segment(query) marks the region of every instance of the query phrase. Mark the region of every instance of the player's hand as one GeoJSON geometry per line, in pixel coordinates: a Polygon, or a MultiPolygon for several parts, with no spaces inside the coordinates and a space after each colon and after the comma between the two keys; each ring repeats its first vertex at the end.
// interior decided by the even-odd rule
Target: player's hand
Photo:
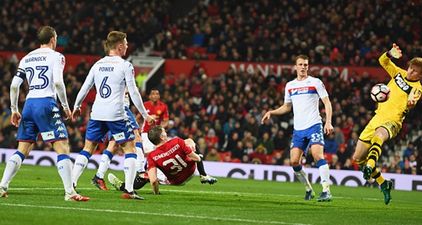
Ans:
{"type": "Polygon", "coordinates": [[[327,135],[331,134],[332,133],[334,129],[331,123],[325,123],[324,129],[324,133],[327,135]]]}
{"type": "Polygon", "coordinates": [[[11,124],[15,126],[16,127],[18,127],[20,123],[21,119],[21,114],[18,112],[13,112],[11,116],[11,124]]]}
{"type": "Polygon", "coordinates": [[[64,111],[65,115],[64,120],[67,120],[72,118],[72,113],[70,109],[65,109],[64,111]]]}
{"type": "Polygon", "coordinates": [[[265,124],[263,123],[268,119],[270,119],[271,115],[270,111],[269,111],[265,113],[261,120],[261,124],[265,124]]]}
{"type": "Polygon", "coordinates": [[[81,109],[79,108],[75,108],[72,113],[71,116],[72,120],[74,121],[79,117],[81,113],[81,109]]]}
{"type": "Polygon", "coordinates": [[[394,42],[393,45],[391,49],[389,50],[389,54],[393,57],[397,59],[401,58],[402,56],[402,52],[398,45],[397,46],[394,42]]]}
{"type": "Polygon", "coordinates": [[[149,123],[147,124],[151,124],[155,122],[155,118],[153,116],[149,115],[146,115],[148,116],[144,119],[149,123]]]}
{"type": "Polygon", "coordinates": [[[412,88],[412,89],[408,97],[408,101],[407,104],[408,108],[413,108],[417,103],[420,98],[421,98],[422,94],[421,90],[420,90],[416,88],[412,88]]]}

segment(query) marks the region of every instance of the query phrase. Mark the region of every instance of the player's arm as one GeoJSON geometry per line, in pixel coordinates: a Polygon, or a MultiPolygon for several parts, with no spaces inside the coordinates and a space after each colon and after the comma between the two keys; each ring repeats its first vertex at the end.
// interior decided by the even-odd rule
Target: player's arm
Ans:
{"type": "Polygon", "coordinates": [[[25,71],[23,69],[19,68],[16,75],[13,77],[12,82],[10,88],[10,93],[11,109],[12,113],[11,120],[12,125],[18,127],[20,122],[21,116],[19,112],[18,106],[19,92],[20,87],[26,77],[25,71]]]}
{"type": "Polygon", "coordinates": [[[282,115],[291,111],[292,107],[292,103],[290,102],[285,102],[283,105],[276,109],[266,112],[262,118],[261,123],[263,123],[273,115],[282,115]]]}
{"type": "Polygon", "coordinates": [[[157,176],[157,168],[155,167],[150,167],[148,170],[148,174],[151,186],[154,194],[160,194],[159,189],[159,182],[157,176]]]}
{"type": "Polygon", "coordinates": [[[70,116],[70,110],[67,98],[65,85],[64,83],[63,76],[63,72],[65,65],[65,58],[64,56],[60,54],[60,56],[56,57],[55,61],[53,65],[53,75],[54,85],[57,92],[57,95],[63,108],[63,109],[67,115],[68,116],[70,116]]]}
{"type": "Polygon", "coordinates": [[[72,119],[75,119],[78,115],[79,117],[81,105],[82,103],[89,91],[92,87],[94,83],[94,73],[92,69],[91,67],[91,69],[80,90],[75,101],[74,107],[72,115],[72,119]]]}
{"type": "Polygon", "coordinates": [[[196,143],[190,138],[184,140],[184,147],[182,144],[182,148],[186,149],[187,156],[193,161],[197,162],[201,161],[201,157],[197,154],[195,153],[196,149],[196,143]]]}
{"type": "Polygon", "coordinates": [[[395,65],[392,61],[391,58],[400,58],[402,55],[400,48],[395,44],[393,44],[393,47],[387,52],[386,52],[379,57],[379,62],[382,67],[386,70],[391,77],[395,76],[398,72],[400,68],[395,65]]]}
{"type": "Polygon", "coordinates": [[[333,131],[332,120],[332,106],[330,100],[328,96],[325,97],[321,99],[323,103],[325,108],[326,118],[325,124],[324,127],[324,133],[329,134],[333,131]]]}
{"type": "Polygon", "coordinates": [[[163,114],[163,119],[161,123],[161,125],[164,129],[165,128],[168,126],[169,122],[169,118],[168,107],[166,106],[164,111],[163,114]]]}
{"type": "Polygon", "coordinates": [[[147,120],[147,122],[152,122],[154,119],[148,113],[145,107],[141,96],[138,89],[137,88],[134,77],[134,69],[132,65],[133,64],[128,63],[127,67],[125,70],[125,79],[127,88],[129,92],[130,97],[135,106],[138,110],[142,116],[143,118],[147,120]]]}
{"type": "Polygon", "coordinates": [[[18,106],[19,90],[21,85],[26,77],[25,71],[23,69],[19,68],[18,69],[16,75],[13,77],[12,82],[10,88],[10,93],[11,109],[12,113],[14,112],[18,112],[18,106]]]}

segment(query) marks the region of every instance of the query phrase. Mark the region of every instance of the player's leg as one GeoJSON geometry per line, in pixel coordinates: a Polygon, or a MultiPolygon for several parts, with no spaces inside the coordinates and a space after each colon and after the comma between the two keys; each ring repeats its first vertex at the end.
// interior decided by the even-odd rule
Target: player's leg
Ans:
{"type": "Polygon", "coordinates": [[[124,120],[120,120],[122,121],[107,122],[107,125],[112,133],[115,141],[120,145],[125,154],[124,164],[125,184],[125,193],[123,193],[122,198],[129,199],[133,199],[142,200],[143,198],[139,196],[135,193],[133,189],[133,185],[136,175],[136,158],[137,158],[134,139],[135,137],[133,130],[130,126],[130,123],[124,120]]]}
{"type": "Polygon", "coordinates": [[[208,175],[205,170],[203,160],[203,155],[200,153],[199,148],[195,143],[193,143],[195,146],[195,153],[199,155],[202,161],[196,162],[197,169],[200,175],[200,182],[203,184],[207,184],[205,183],[212,184],[213,184],[217,182],[218,181],[217,179],[213,177],[208,175]]]}
{"type": "Polygon", "coordinates": [[[382,176],[380,171],[376,167],[376,163],[382,153],[382,145],[385,141],[394,137],[398,134],[401,128],[401,123],[399,123],[394,121],[390,121],[383,124],[375,130],[374,136],[371,140],[371,146],[369,149],[367,160],[367,163],[363,170],[364,176],[371,172],[370,176],[374,178],[379,185],[384,196],[384,203],[388,205],[391,200],[391,191],[393,187],[393,183],[391,180],[387,180],[382,176]]]}
{"type": "Polygon", "coordinates": [[[16,152],[10,157],[6,164],[2,179],[0,183],[0,193],[1,197],[7,197],[7,190],[11,181],[16,174],[20,167],[22,162],[32,149],[37,138],[39,130],[33,118],[34,114],[33,110],[31,110],[36,102],[32,99],[25,102],[22,112],[22,116],[21,121],[18,128],[17,138],[18,144],[18,148],[16,152]]]}
{"type": "Polygon", "coordinates": [[[108,190],[105,183],[104,178],[105,174],[109,167],[111,161],[114,155],[117,151],[119,147],[113,139],[111,139],[108,143],[108,144],[107,148],[103,151],[99,165],[99,166],[96,173],[92,179],[92,183],[98,188],[101,190],[108,190]]]}
{"type": "Polygon", "coordinates": [[[323,128],[322,124],[316,124],[306,130],[306,135],[309,140],[309,148],[317,167],[318,167],[322,187],[322,191],[320,195],[316,201],[331,201],[331,197],[332,198],[329,186],[330,182],[330,176],[329,167],[324,157],[324,137],[323,128]]]}
{"type": "MultiPolygon", "coordinates": [[[[124,182],[111,173],[109,173],[108,176],[108,180],[116,190],[125,192],[125,182],[124,182]]],[[[135,178],[133,184],[133,188],[134,190],[138,190],[145,186],[145,184],[149,183],[149,179],[142,175],[145,175],[145,173],[138,173],[135,178]]]]}
{"type": "Polygon", "coordinates": [[[364,177],[365,179],[369,178],[373,171],[376,166],[376,163],[381,155],[382,151],[382,146],[385,141],[389,139],[389,133],[387,129],[383,127],[378,127],[375,131],[374,135],[371,140],[371,145],[368,151],[368,153],[366,165],[363,169],[364,177]]]}
{"type": "Polygon", "coordinates": [[[76,157],[72,172],[72,182],[75,188],[77,186],[78,182],[79,179],[81,175],[86,167],[93,152],[94,152],[98,145],[97,143],[86,139],[85,142],[84,148],[80,151],[78,156],[76,157]]]}
{"type": "Polygon", "coordinates": [[[298,179],[305,187],[306,192],[305,193],[305,200],[310,200],[314,198],[315,194],[312,187],[311,183],[309,182],[307,174],[305,172],[302,167],[301,162],[302,157],[304,148],[305,150],[309,142],[305,140],[306,134],[302,131],[294,131],[293,134],[290,152],[290,164],[292,167],[295,175],[298,179]]]}
{"type": "Polygon", "coordinates": [[[0,184],[0,197],[8,197],[7,188],[8,190],[9,185],[13,178],[17,173],[22,163],[25,158],[33,148],[34,144],[33,142],[19,142],[18,145],[18,149],[9,159],[6,164],[6,165],[0,184]]]}
{"type": "Polygon", "coordinates": [[[330,186],[330,178],[329,167],[325,159],[324,158],[323,149],[323,145],[319,144],[311,144],[310,149],[311,153],[316,163],[317,168],[318,168],[321,180],[322,190],[321,194],[320,195],[317,200],[320,201],[331,201],[332,195],[331,197],[330,186]]]}
{"type": "Polygon", "coordinates": [[[105,122],[99,121],[94,120],[90,119],[87,125],[86,135],[85,140],[85,144],[83,150],[81,150],[79,154],[76,158],[72,172],[72,181],[74,186],[76,187],[79,178],[86,167],[92,154],[98,146],[97,142],[102,142],[105,135],[108,131],[108,129],[105,122]]]}
{"type": "Polygon", "coordinates": [[[135,166],[138,173],[145,173],[144,165],[145,163],[145,158],[144,153],[142,140],[141,136],[139,132],[139,125],[136,120],[136,118],[132,112],[129,107],[125,107],[125,111],[127,115],[128,119],[130,123],[130,129],[132,129],[135,136],[135,145],[137,157],[135,166]]]}
{"type": "Polygon", "coordinates": [[[146,132],[142,133],[141,134],[142,145],[144,156],[144,161],[142,166],[144,169],[144,171],[147,167],[147,162],[146,157],[147,159],[148,154],[154,150],[155,150],[155,146],[148,138],[148,133],[144,133],[146,132]]]}
{"type": "Polygon", "coordinates": [[[72,162],[70,159],[69,154],[70,152],[68,140],[58,140],[53,143],[53,147],[58,154],[57,159],[57,169],[63,183],[65,191],[65,201],[88,201],[89,197],[79,195],[74,189],[72,179],[72,162]]]}
{"type": "Polygon", "coordinates": [[[136,164],[135,166],[138,173],[145,173],[145,158],[146,160],[144,153],[142,140],[141,135],[138,128],[134,128],[135,140],[135,145],[137,157],[136,164]]]}
{"type": "Polygon", "coordinates": [[[308,177],[303,168],[300,162],[303,154],[302,150],[296,147],[295,147],[290,150],[290,162],[293,169],[295,175],[298,179],[305,187],[306,192],[305,195],[305,200],[310,200],[315,197],[315,192],[314,192],[311,184],[308,179],[308,177]]]}
{"type": "Polygon", "coordinates": [[[136,175],[136,160],[137,156],[135,152],[135,144],[133,140],[131,140],[120,145],[125,153],[124,168],[125,179],[124,186],[124,192],[122,196],[122,198],[128,199],[132,199],[143,200],[143,198],[142,197],[137,195],[134,191],[134,182],[136,175]]]}
{"type": "Polygon", "coordinates": [[[357,143],[355,151],[353,155],[353,159],[359,164],[363,172],[364,178],[367,179],[374,178],[378,184],[379,184],[384,195],[384,201],[387,205],[390,201],[391,197],[390,193],[393,186],[391,180],[385,180],[381,173],[379,169],[375,167],[368,166],[367,163],[370,156],[368,152],[372,149],[371,160],[378,160],[377,156],[381,155],[381,147],[383,142],[383,138],[378,137],[380,136],[385,138],[386,134],[385,131],[387,131],[388,137],[393,137],[397,134],[400,129],[400,124],[396,123],[387,123],[385,126],[383,125],[375,129],[379,124],[375,116],[365,128],[361,134],[357,143]]]}

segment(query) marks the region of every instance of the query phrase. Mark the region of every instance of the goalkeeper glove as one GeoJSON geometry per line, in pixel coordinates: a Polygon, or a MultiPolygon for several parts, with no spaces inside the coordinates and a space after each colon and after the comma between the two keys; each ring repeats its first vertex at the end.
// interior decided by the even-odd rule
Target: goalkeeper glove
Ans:
{"type": "Polygon", "coordinates": [[[392,48],[388,51],[389,55],[397,59],[400,58],[401,58],[402,54],[401,50],[400,50],[399,46],[398,46],[394,43],[392,48]]]}
{"type": "Polygon", "coordinates": [[[421,90],[420,90],[417,88],[412,88],[412,89],[408,97],[408,101],[407,105],[410,107],[414,107],[420,98],[422,94],[421,90]]]}

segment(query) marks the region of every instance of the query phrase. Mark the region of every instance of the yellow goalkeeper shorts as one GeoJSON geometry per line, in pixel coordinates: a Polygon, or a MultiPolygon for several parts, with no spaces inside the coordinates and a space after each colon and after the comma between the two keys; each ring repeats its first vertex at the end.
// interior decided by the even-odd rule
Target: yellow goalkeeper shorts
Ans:
{"type": "Polygon", "coordinates": [[[399,133],[402,126],[402,123],[398,121],[387,121],[379,116],[375,115],[366,126],[364,130],[362,132],[359,137],[360,140],[365,142],[370,143],[370,142],[374,135],[375,131],[378,127],[382,127],[386,129],[388,131],[389,135],[389,139],[391,139],[395,137],[399,133]]]}

